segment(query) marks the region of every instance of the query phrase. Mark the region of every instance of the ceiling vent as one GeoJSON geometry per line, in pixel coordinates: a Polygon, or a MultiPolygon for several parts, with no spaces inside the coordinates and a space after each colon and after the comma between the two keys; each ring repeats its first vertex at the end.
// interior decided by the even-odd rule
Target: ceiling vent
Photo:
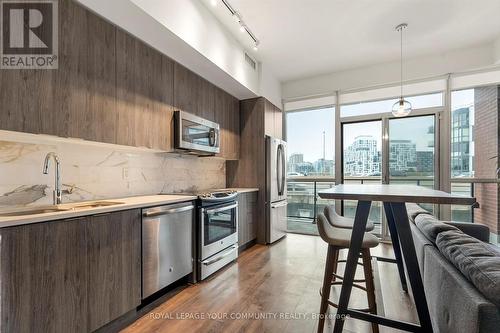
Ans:
{"type": "Polygon", "coordinates": [[[245,59],[248,64],[255,70],[256,70],[256,61],[250,57],[246,52],[245,54],[245,59]]]}

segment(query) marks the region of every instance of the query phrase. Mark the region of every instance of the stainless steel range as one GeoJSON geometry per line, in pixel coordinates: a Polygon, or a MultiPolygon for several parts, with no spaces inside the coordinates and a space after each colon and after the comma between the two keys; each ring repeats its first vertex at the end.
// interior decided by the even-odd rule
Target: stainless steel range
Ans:
{"type": "Polygon", "coordinates": [[[213,191],[200,194],[198,194],[198,218],[197,253],[198,255],[197,266],[198,279],[203,280],[231,262],[237,259],[238,255],[238,206],[237,197],[238,193],[234,191],[213,191]]]}

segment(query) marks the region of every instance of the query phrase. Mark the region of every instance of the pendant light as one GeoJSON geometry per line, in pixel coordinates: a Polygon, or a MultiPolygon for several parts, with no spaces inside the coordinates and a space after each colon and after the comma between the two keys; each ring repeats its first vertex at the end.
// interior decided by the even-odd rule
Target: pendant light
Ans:
{"type": "Polygon", "coordinates": [[[403,30],[409,26],[405,23],[403,23],[398,25],[395,29],[396,31],[400,32],[401,50],[400,48],[401,54],[400,52],[401,58],[401,88],[400,99],[393,105],[392,110],[392,114],[396,117],[404,117],[410,114],[412,110],[412,106],[410,102],[404,99],[403,94],[403,30]]]}

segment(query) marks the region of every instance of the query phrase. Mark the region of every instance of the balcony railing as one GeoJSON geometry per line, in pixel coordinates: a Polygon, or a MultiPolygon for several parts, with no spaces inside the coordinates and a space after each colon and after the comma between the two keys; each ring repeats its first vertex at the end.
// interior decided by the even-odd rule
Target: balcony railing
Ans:
{"type": "MultiPolygon", "coordinates": [[[[335,185],[335,178],[331,177],[316,177],[300,176],[300,177],[288,177],[288,211],[289,231],[309,233],[317,233],[315,224],[315,220],[317,213],[322,212],[325,206],[335,204],[334,200],[326,200],[322,199],[317,195],[318,191],[330,188],[335,185]]],[[[474,196],[475,192],[475,184],[480,183],[495,183],[499,180],[491,179],[457,178],[451,179],[451,192],[457,194],[474,196]]],[[[408,176],[406,177],[391,177],[391,183],[406,184],[417,185],[432,188],[434,187],[434,177],[408,176]]],[[[451,219],[455,221],[468,222],[474,222],[474,209],[469,206],[457,206],[453,205],[451,208],[451,219]]],[[[382,211],[382,204],[374,202],[370,214],[370,219],[376,224],[376,233],[381,233],[382,211]]],[[[369,177],[345,177],[344,183],[372,184],[381,183],[381,177],[371,176],[369,177]]],[[[353,217],[356,209],[356,201],[345,201],[344,202],[344,216],[353,217]]],[[[424,208],[433,211],[435,206],[427,204],[424,208]]]]}

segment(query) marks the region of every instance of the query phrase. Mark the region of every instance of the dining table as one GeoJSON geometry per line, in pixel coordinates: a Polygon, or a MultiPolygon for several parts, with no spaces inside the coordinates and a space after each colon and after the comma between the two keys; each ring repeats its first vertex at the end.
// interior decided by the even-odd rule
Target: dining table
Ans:
{"type": "Polygon", "coordinates": [[[449,205],[476,205],[476,199],[469,196],[463,196],[416,185],[390,184],[340,184],[328,189],[317,192],[321,199],[342,200],[357,200],[357,205],[345,269],[334,327],[334,333],[342,332],[345,319],[350,317],[410,332],[433,332],[432,324],[420,269],[418,263],[411,230],[406,208],[406,203],[449,205]],[[348,307],[359,255],[372,202],[382,202],[394,251],[395,261],[397,265],[403,289],[407,291],[405,268],[408,277],[419,321],[418,324],[392,319],[376,314],[372,314],[352,309],[348,307]]]}

